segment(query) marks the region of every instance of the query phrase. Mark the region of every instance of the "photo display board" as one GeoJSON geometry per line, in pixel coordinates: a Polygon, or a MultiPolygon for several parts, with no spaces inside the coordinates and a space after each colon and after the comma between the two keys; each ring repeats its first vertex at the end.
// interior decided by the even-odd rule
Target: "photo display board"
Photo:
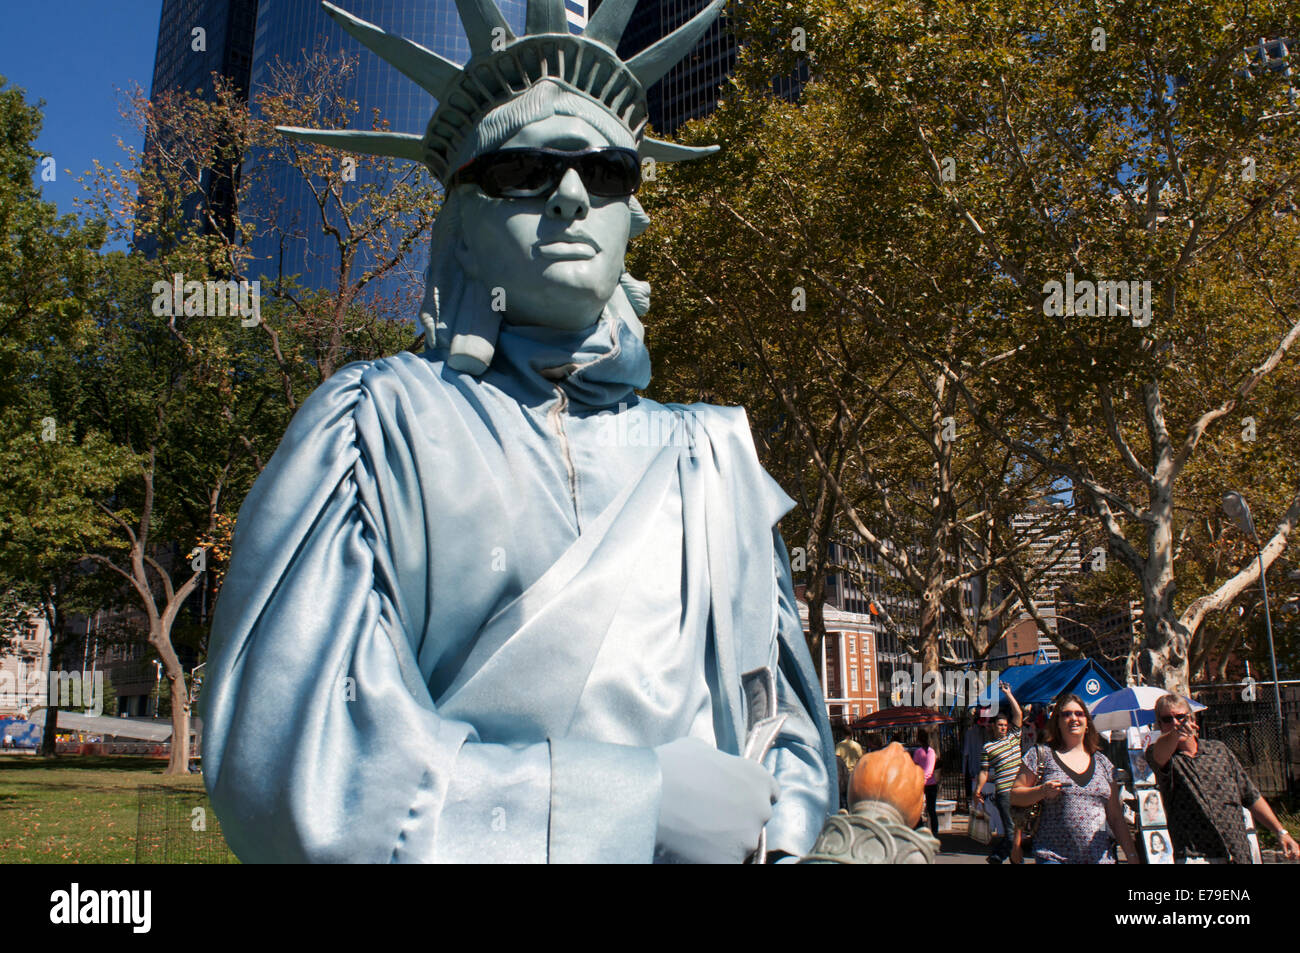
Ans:
{"type": "MultiPolygon", "coordinates": [[[[1153,736],[1148,729],[1130,727],[1127,731],[1128,757],[1134,792],[1136,796],[1136,820],[1139,832],[1138,839],[1148,864],[1174,863],[1172,840],[1168,831],[1168,822],[1162,795],[1156,786],[1154,772],[1145,759],[1145,749],[1153,736]]],[[[1258,835],[1250,810],[1242,807],[1253,863],[1262,863],[1258,835]]]]}
{"type": "Polygon", "coordinates": [[[1161,793],[1156,786],[1154,771],[1145,758],[1145,750],[1151,733],[1145,728],[1130,727],[1127,731],[1128,760],[1136,802],[1135,814],[1138,831],[1138,841],[1148,864],[1170,864],[1174,863],[1172,839],[1169,833],[1167,816],[1161,793]]]}

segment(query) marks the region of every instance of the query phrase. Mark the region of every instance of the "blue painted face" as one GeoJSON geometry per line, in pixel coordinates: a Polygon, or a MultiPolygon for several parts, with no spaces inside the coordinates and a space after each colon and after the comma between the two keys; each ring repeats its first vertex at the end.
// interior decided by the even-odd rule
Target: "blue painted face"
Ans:
{"type": "MultiPolygon", "coordinates": [[[[504,295],[504,316],[509,323],[577,330],[594,324],[616,289],[622,273],[631,220],[629,199],[589,196],[577,171],[569,168],[552,193],[534,198],[490,198],[473,185],[460,186],[462,203],[462,239],[456,253],[465,272],[479,281],[499,300],[504,295]]],[[[611,145],[609,140],[583,119],[556,114],[528,125],[504,143],[502,147],[541,147],[571,151],[611,145]]]]}

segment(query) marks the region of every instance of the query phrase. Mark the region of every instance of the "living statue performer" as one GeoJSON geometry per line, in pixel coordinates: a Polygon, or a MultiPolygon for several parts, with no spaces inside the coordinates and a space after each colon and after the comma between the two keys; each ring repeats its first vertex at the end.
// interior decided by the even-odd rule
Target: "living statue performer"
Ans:
{"type": "Polygon", "coordinates": [[[344,366],[304,403],[241,510],[214,626],[203,701],[206,782],[229,844],[243,861],[462,862],[729,862],[795,859],[807,853],[838,802],[828,722],[797,614],[787,554],[775,524],[793,504],[759,465],[743,409],[660,404],[636,396],[651,378],[641,323],[650,289],[623,271],[627,240],[649,224],[635,197],[643,159],[690,160],[715,151],[647,139],[645,90],[690,49],[719,12],[721,0],[625,64],[614,52],[635,0],[605,0],[582,35],[569,34],[562,0],[529,0],[525,36],[515,38],[492,0],[456,0],[473,51],[466,68],[325,4],[346,30],[438,99],[425,135],[285,129],[286,134],[340,148],[422,161],[447,190],[433,233],[424,309],[428,350],[344,366]]]}

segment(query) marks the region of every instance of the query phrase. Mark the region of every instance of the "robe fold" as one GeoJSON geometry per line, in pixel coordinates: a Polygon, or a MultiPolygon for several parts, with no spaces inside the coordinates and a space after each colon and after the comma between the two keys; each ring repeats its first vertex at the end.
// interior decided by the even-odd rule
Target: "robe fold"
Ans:
{"type": "Polygon", "coordinates": [[[492,366],[481,378],[455,372],[437,350],[348,365],[320,386],[304,404],[239,512],[230,565],[217,605],[201,707],[206,783],[230,847],[245,862],[650,862],[654,851],[661,781],[654,746],[693,736],[735,755],[743,749],[747,720],[739,676],[762,666],[774,670],[783,728],[765,761],[782,786],[767,833],[768,849],[804,854],[837,804],[829,727],[795,606],[788,558],[775,524],[793,504],[760,466],[742,409],[658,404],[635,396],[649,381],[648,354],[638,336],[609,315],[581,333],[504,326],[492,366]]]}

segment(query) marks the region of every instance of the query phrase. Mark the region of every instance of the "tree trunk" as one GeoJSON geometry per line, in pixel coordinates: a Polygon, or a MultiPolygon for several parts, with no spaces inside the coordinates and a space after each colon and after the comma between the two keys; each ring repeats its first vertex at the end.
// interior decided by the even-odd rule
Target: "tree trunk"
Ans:
{"type": "Polygon", "coordinates": [[[178,775],[189,774],[189,755],[190,709],[188,688],[185,683],[183,671],[176,675],[168,673],[171,690],[171,712],[172,734],[169,762],[165,773],[169,775],[178,775]]]}
{"type": "MultiPolygon", "coordinates": [[[[56,742],[58,703],[57,693],[48,693],[44,730],[40,750],[41,756],[55,756],[57,752],[56,742]]],[[[46,683],[48,692],[49,679],[47,675],[46,683]]]]}
{"type": "Polygon", "coordinates": [[[1139,670],[1147,685],[1164,688],[1170,692],[1186,696],[1188,692],[1188,656],[1191,634],[1178,618],[1173,609],[1173,601],[1176,590],[1172,569],[1167,569],[1144,587],[1144,615],[1145,645],[1138,658],[1139,670]]]}
{"type": "Polygon", "coordinates": [[[1152,489],[1150,499],[1150,525],[1147,536],[1148,552],[1143,574],[1145,647],[1139,658],[1139,667],[1147,685],[1159,687],[1184,696],[1188,695],[1188,667],[1191,633],[1174,612],[1174,599],[1177,588],[1173,570],[1172,489],[1168,482],[1158,482],[1152,489]]]}
{"type": "Polygon", "coordinates": [[[828,557],[828,546],[823,533],[814,530],[808,537],[808,551],[806,557],[809,568],[804,593],[805,602],[808,608],[808,630],[806,639],[819,681],[823,678],[823,647],[826,632],[824,618],[824,611],[828,557]]]}
{"type": "Polygon", "coordinates": [[[933,573],[923,594],[919,625],[919,644],[923,678],[930,672],[940,672],[940,651],[939,638],[941,631],[941,602],[940,593],[943,580],[941,575],[933,573]]]}
{"type": "Polygon", "coordinates": [[[47,591],[43,607],[50,645],[47,670],[43,675],[45,680],[46,698],[45,722],[40,751],[41,756],[53,757],[57,755],[57,732],[58,692],[50,690],[50,673],[56,671],[61,663],[64,648],[60,629],[62,625],[62,613],[58,610],[57,597],[57,588],[51,586],[47,591]]]}
{"type": "Polygon", "coordinates": [[[811,654],[817,676],[820,682],[824,675],[823,668],[822,647],[824,643],[825,634],[824,615],[824,598],[812,599],[811,597],[808,601],[809,623],[809,629],[806,640],[811,654]]]}
{"type": "Polygon", "coordinates": [[[167,609],[167,613],[154,624],[150,636],[150,641],[160,657],[170,685],[172,734],[168,766],[164,773],[170,775],[189,775],[190,697],[183,670],[170,639],[170,630],[175,611],[179,606],[179,600],[167,609]]]}

